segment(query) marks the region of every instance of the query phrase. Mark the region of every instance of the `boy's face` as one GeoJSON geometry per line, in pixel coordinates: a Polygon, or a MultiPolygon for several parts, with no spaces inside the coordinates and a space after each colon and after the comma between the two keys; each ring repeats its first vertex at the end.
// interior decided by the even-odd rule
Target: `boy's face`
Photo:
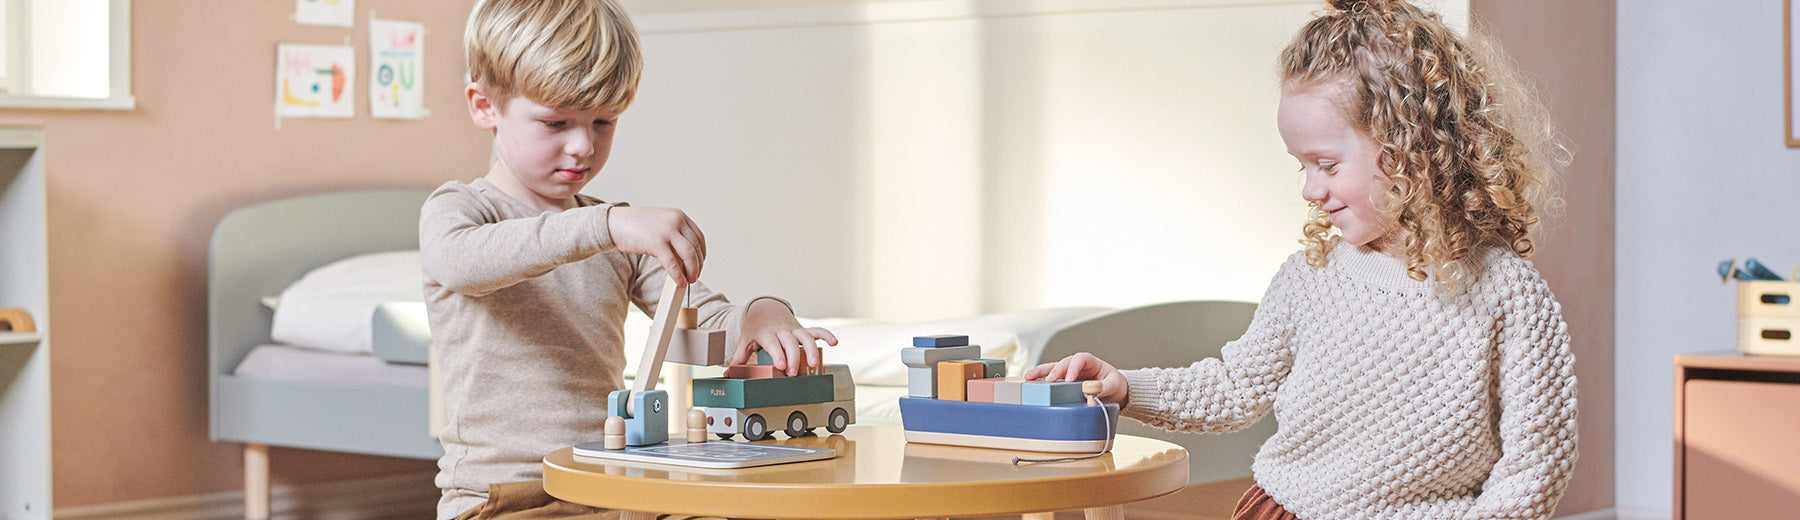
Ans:
{"type": "Polygon", "coordinates": [[[608,159],[619,114],[613,111],[547,107],[522,96],[513,96],[499,104],[484,95],[480,86],[471,84],[468,89],[471,116],[478,127],[495,132],[497,147],[496,154],[507,175],[498,168],[487,177],[508,194],[529,204],[566,209],[573,207],[575,195],[598,174],[608,159]]]}
{"type": "Polygon", "coordinates": [[[1378,165],[1378,150],[1374,142],[1347,121],[1338,97],[1343,89],[1328,83],[1300,91],[1285,88],[1278,109],[1278,128],[1290,154],[1301,163],[1305,178],[1301,196],[1325,212],[1346,243],[1394,253],[1397,224],[1379,210],[1377,203],[1387,190],[1388,185],[1378,165]]]}

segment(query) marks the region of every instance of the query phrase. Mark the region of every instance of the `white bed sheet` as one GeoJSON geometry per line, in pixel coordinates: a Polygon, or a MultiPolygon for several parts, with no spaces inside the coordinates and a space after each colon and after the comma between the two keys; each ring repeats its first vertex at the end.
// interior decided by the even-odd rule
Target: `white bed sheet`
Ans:
{"type": "Polygon", "coordinates": [[[429,386],[429,372],[426,366],[388,363],[368,353],[355,354],[315,350],[284,345],[263,345],[253,349],[235,369],[233,375],[264,380],[307,382],[326,382],[343,384],[400,386],[424,389],[429,386]]]}

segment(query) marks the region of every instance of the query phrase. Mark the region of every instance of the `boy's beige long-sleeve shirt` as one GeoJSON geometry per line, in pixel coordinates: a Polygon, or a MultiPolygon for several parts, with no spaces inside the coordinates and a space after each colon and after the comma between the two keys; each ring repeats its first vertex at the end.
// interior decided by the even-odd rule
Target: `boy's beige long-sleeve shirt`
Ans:
{"type": "MultiPolygon", "coordinates": [[[[623,322],[633,306],[647,313],[656,307],[666,275],[656,258],[616,251],[606,224],[611,205],[590,197],[578,196],[579,208],[547,214],[508,197],[483,178],[469,183],[448,182],[432,193],[422,208],[420,232],[425,298],[442,378],[448,424],[439,434],[445,451],[436,483],[444,492],[438,508],[438,518],[451,518],[485,501],[490,484],[542,479],[541,458],[553,450],[601,438],[608,393],[623,387],[623,322]]],[[[702,327],[726,329],[728,345],[735,345],[744,310],[696,283],[689,288],[689,304],[698,307],[702,327]]]]}
{"type": "Polygon", "coordinates": [[[1225,345],[1220,356],[1181,368],[1128,370],[1129,404],[1124,413],[1156,427],[1202,432],[1241,430],[1272,411],[1279,429],[1261,448],[1251,467],[1257,484],[1289,511],[1305,519],[1548,519],[1570,477],[1576,454],[1576,386],[1570,342],[1558,303],[1532,264],[1505,250],[1488,250],[1477,275],[1456,298],[1438,297],[1436,283],[1410,280],[1398,258],[1338,243],[1323,268],[1311,268],[1297,252],[1280,268],[1244,337],[1225,345]]]}

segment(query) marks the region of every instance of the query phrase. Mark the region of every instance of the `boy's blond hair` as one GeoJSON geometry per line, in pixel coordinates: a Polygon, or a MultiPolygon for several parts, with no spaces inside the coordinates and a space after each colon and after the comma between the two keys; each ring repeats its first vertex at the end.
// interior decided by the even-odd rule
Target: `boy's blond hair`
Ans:
{"type": "MultiPolygon", "coordinates": [[[[1437,17],[1401,0],[1329,0],[1333,10],[1309,22],[1282,53],[1280,65],[1284,90],[1339,89],[1348,119],[1378,146],[1378,164],[1389,187],[1380,209],[1402,229],[1402,257],[1410,277],[1422,281],[1432,276],[1453,288],[1478,271],[1473,257],[1482,247],[1503,246],[1524,258],[1535,250],[1529,235],[1539,224],[1538,204],[1559,204],[1549,187],[1567,154],[1544,109],[1525,88],[1508,58],[1484,38],[1459,38],[1437,17]]],[[[1329,220],[1316,206],[1302,233],[1309,264],[1322,268],[1331,245],[1329,220]]]]}
{"type": "Polygon", "coordinates": [[[480,0],[473,8],[465,30],[465,47],[470,79],[488,90],[483,93],[500,105],[517,94],[545,106],[624,111],[634,99],[643,65],[637,34],[627,14],[615,0],[480,0]]]}

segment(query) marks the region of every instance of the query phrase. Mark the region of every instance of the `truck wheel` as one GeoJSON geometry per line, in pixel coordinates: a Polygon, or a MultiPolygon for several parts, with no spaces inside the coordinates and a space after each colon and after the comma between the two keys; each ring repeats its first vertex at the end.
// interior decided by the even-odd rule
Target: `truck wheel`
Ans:
{"type": "Polygon", "coordinates": [[[828,419],[827,430],[832,433],[841,433],[846,430],[849,423],[848,412],[842,408],[835,408],[830,414],[828,419]]]}
{"type": "Polygon", "coordinates": [[[732,434],[720,433],[716,434],[720,439],[728,441],[732,439],[736,435],[732,434]]]}
{"type": "Polygon", "coordinates": [[[751,441],[759,441],[768,438],[768,430],[766,422],[764,418],[758,414],[753,414],[744,420],[743,430],[746,440],[751,441]]]}
{"type": "Polygon", "coordinates": [[[789,438],[797,438],[802,436],[809,432],[810,428],[807,427],[807,417],[802,411],[794,411],[788,416],[785,432],[789,438]]]}

